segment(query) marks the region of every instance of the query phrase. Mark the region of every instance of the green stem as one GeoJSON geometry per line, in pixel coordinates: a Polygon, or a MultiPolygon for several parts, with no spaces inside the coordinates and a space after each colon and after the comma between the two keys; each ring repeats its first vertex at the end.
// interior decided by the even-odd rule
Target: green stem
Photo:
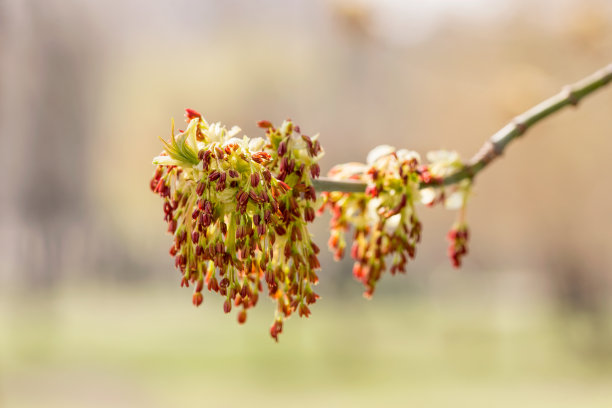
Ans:
{"type": "MultiPolygon", "coordinates": [[[[427,183],[421,183],[421,188],[433,186],[451,185],[467,178],[472,178],[494,160],[501,155],[508,144],[513,140],[524,134],[527,130],[535,124],[567,106],[576,106],[583,98],[606,85],[612,81],[612,63],[587,77],[571,85],[565,86],[560,92],[523,113],[517,116],[510,122],[487,140],[478,152],[458,171],[438,181],[427,183]]],[[[312,181],[317,192],[329,191],[350,192],[365,192],[366,182],[337,180],[330,178],[323,177],[312,181]]]]}

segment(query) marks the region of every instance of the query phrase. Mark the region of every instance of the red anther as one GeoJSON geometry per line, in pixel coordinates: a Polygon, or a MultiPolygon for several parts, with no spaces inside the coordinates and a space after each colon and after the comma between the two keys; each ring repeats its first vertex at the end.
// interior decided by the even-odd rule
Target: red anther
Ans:
{"type": "Polygon", "coordinates": [[[268,194],[267,194],[265,190],[261,190],[259,194],[260,201],[263,202],[269,202],[270,199],[268,194]]]}
{"type": "Polygon", "coordinates": [[[307,303],[307,304],[311,304],[315,303],[318,298],[319,300],[319,295],[311,291],[305,295],[305,299],[307,303]]]}
{"type": "Polygon", "coordinates": [[[209,291],[210,290],[216,292],[220,291],[219,290],[219,285],[215,277],[213,277],[210,281],[209,279],[207,286],[209,291]]]}
{"type": "Polygon", "coordinates": [[[223,308],[225,314],[230,313],[232,306],[230,301],[228,300],[227,299],[224,303],[223,308]]]}
{"type": "Polygon", "coordinates": [[[204,227],[208,227],[211,224],[212,220],[210,213],[206,212],[203,212],[200,216],[201,223],[204,227]]]}
{"type": "Polygon", "coordinates": [[[239,324],[243,324],[246,322],[247,316],[246,309],[245,311],[244,309],[240,311],[237,318],[239,324]]]}
{"type": "Polygon", "coordinates": [[[261,220],[261,216],[259,214],[255,214],[253,217],[253,221],[254,225],[258,226],[260,224],[261,220]]]}
{"type": "Polygon", "coordinates": [[[284,248],[284,254],[287,259],[290,258],[292,249],[291,246],[291,241],[287,242],[284,248]]]}
{"type": "Polygon", "coordinates": [[[229,286],[229,282],[228,278],[223,278],[219,283],[220,288],[224,288],[224,289],[228,287],[229,286]]]}
{"type": "Polygon", "coordinates": [[[305,194],[305,198],[309,199],[312,201],[316,201],[316,191],[313,186],[309,186],[306,190],[305,194]]]}
{"type": "Polygon", "coordinates": [[[316,255],[315,254],[311,254],[308,256],[309,260],[309,264],[311,268],[316,269],[320,268],[320,264],[318,259],[316,255]]]}
{"type": "Polygon", "coordinates": [[[208,169],[208,164],[210,163],[211,159],[212,153],[210,150],[206,150],[204,154],[203,160],[202,160],[205,165],[205,168],[208,169]]]}
{"type": "Polygon", "coordinates": [[[277,153],[279,157],[283,157],[287,152],[287,144],[285,140],[282,140],[279,145],[277,151],[277,153]]]}
{"type": "Polygon", "coordinates": [[[259,185],[260,179],[260,177],[258,173],[252,173],[250,179],[251,185],[254,189],[255,188],[259,185]]]}
{"type": "Polygon", "coordinates": [[[192,234],[191,239],[192,237],[192,242],[195,244],[197,244],[199,240],[199,233],[198,231],[194,231],[192,234]]]}
{"type": "Polygon", "coordinates": [[[248,296],[249,292],[248,288],[248,284],[244,283],[240,291],[240,295],[242,298],[246,298],[248,296]]]}
{"type": "Polygon", "coordinates": [[[242,194],[238,200],[241,205],[245,206],[247,203],[249,198],[249,194],[245,193],[247,192],[242,191],[242,194]]]}
{"type": "Polygon", "coordinates": [[[185,115],[188,120],[191,120],[197,118],[201,119],[202,117],[202,115],[198,112],[192,109],[188,108],[185,111],[185,115]]]}
{"type": "Polygon", "coordinates": [[[173,219],[171,219],[168,224],[168,232],[174,234],[176,230],[177,225],[177,221],[173,219]]]}
{"type": "Polygon", "coordinates": [[[270,160],[271,160],[271,156],[268,153],[264,152],[257,152],[253,154],[252,157],[254,161],[261,164],[270,160]]]}
{"type": "Polygon", "coordinates": [[[271,122],[267,120],[261,120],[257,122],[257,126],[261,128],[268,129],[266,128],[270,128],[273,126],[271,122]]]}
{"type": "Polygon", "coordinates": [[[216,253],[220,254],[225,252],[225,248],[223,243],[218,241],[215,247],[216,253]]]}
{"type": "Polygon", "coordinates": [[[192,213],[192,219],[194,219],[198,218],[198,217],[200,213],[199,209],[197,207],[192,213]]]}
{"type": "Polygon", "coordinates": [[[298,312],[300,317],[309,317],[310,313],[311,313],[307,305],[303,303],[301,303],[299,307],[299,312],[298,312]]]}
{"type": "Polygon", "coordinates": [[[172,205],[168,202],[165,202],[163,208],[165,214],[171,214],[173,211],[172,205]]]}
{"type": "Polygon", "coordinates": [[[287,157],[283,157],[281,161],[280,160],[279,171],[282,173],[287,173],[288,171],[289,164],[289,160],[287,157]]]}
{"type": "Polygon", "coordinates": [[[296,133],[300,133],[300,127],[298,125],[294,125],[294,128],[293,128],[296,133]]]}
{"type": "MultiPolygon", "coordinates": [[[[217,146],[215,148],[216,153],[216,157],[221,160],[224,159],[225,155],[225,153],[223,149],[217,146]]],[[[228,148],[229,146],[225,147],[228,148]]]]}
{"type": "Polygon", "coordinates": [[[261,198],[253,191],[249,191],[248,196],[253,202],[257,203],[261,201],[261,198]]]}
{"type": "Polygon", "coordinates": [[[220,176],[220,172],[218,170],[214,170],[214,171],[210,173],[208,177],[209,181],[213,181],[217,180],[220,176]]]}
{"type": "Polygon", "coordinates": [[[291,188],[291,187],[284,182],[279,180],[278,183],[281,188],[286,192],[292,189],[291,188]]]}
{"type": "Polygon", "coordinates": [[[161,178],[156,186],[154,191],[163,195],[164,189],[162,188],[166,185],[164,185],[164,180],[162,177],[162,180],[161,178]]]}
{"type": "Polygon", "coordinates": [[[265,171],[264,169],[263,175],[266,182],[267,183],[269,184],[271,180],[272,176],[270,171],[266,169],[265,171]]]}
{"type": "Polygon", "coordinates": [[[239,174],[236,170],[232,169],[231,169],[227,172],[229,172],[230,177],[234,178],[238,178],[239,176],[239,174]]]}
{"type": "Polygon", "coordinates": [[[205,213],[212,214],[212,203],[210,201],[206,200],[204,203],[204,208],[203,210],[205,213]]]}
{"type": "Polygon", "coordinates": [[[196,307],[200,306],[203,302],[203,296],[201,292],[195,292],[192,297],[192,301],[193,303],[196,307]]]}

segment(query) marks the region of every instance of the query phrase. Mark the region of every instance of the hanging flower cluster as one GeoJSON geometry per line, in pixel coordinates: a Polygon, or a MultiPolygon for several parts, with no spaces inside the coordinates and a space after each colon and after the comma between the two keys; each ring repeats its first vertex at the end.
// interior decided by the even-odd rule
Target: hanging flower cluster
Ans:
{"type": "Polygon", "coordinates": [[[320,266],[317,256],[319,249],[312,240],[306,225],[315,219],[313,206],[316,196],[311,179],[319,176],[318,160],[323,153],[316,136],[312,138],[301,134],[299,128],[286,120],[278,129],[265,120],[258,125],[266,130],[266,138],[236,138],[241,129],[234,127],[229,131],[218,123],[210,124],[197,112],[188,109],[186,113],[188,127],[175,136],[173,123],[170,141],[163,141],[165,150],[152,161],[157,165],[150,187],[163,198],[164,218],[175,241],[169,251],[182,275],[181,286],[194,286],[193,305],[202,305],[204,287],[226,298],[222,309],[228,314],[234,306],[239,308],[238,322],[246,322],[246,311],[257,304],[260,292],[267,286],[268,295],[277,302],[276,317],[270,329],[271,336],[277,340],[283,328],[283,319],[294,312],[307,317],[310,313],[309,307],[318,297],[311,287],[319,281],[315,272],[320,266]]]}
{"type": "Polygon", "coordinates": [[[379,146],[368,155],[367,164],[351,163],[334,167],[329,174],[331,178],[367,181],[368,186],[364,194],[353,194],[334,192],[323,194],[324,203],[320,211],[329,206],[332,214],[331,226],[332,230],[329,245],[338,260],[343,256],[346,245],[345,234],[350,225],[354,227],[354,232],[351,255],[355,261],[352,274],[365,286],[364,296],[369,297],[373,294],[377,282],[387,267],[387,259],[391,259],[390,274],[405,272],[407,262],[415,256],[417,244],[420,240],[422,227],[414,209],[415,201],[419,199],[419,173],[420,157],[416,152],[405,150],[396,150],[389,146],[379,146]]]}
{"type": "Polygon", "coordinates": [[[444,177],[456,171],[463,165],[455,152],[431,152],[427,155],[430,164],[422,165],[420,157],[416,152],[384,145],[371,150],[367,158],[367,164],[349,163],[335,166],[328,174],[331,178],[341,180],[355,180],[367,182],[366,193],[353,193],[333,192],[323,193],[323,204],[319,211],[329,208],[332,213],[330,247],[338,260],[343,257],[347,245],[345,234],[353,226],[353,239],[350,256],[354,259],[353,276],[365,286],[364,296],[369,297],[373,294],[377,282],[386,270],[388,259],[392,262],[389,270],[392,275],[405,272],[407,263],[415,257],[416,247],[421,238],[422,226],[415,210],[415,204],[420,201],[430,206],[443,202],[447,208],[454,208],[460,203],[460,219],[448,236],[453,238],[449,254],[454,266],[459,266],[463,255],[467,252],[467,227],[464,220],[464,212],[470,181],[462,181],[448,197],[440,183],[444,177]]]}
{"type": "MultiPolygon", "coordinates": [[[[453,266],[457,268],[461,266],[462,258],[467,254],[468,250],[467,244],[469,236],[469,232],[465,218],[465,214],[467,199],[470,193],[471,185],[471,179],[464,179],[451,187],[449,193],[444,186],[435,188],[429,187],[421,189],[421,199],[424,204],[431,206],[438,204],[442,204],[448,209],[458,210],[458,214],[457,219],[447,236],[449,242],[448,253],[449,258],[453,266]]],[[[427,153],[427,158],[430,163],[423,171],[423,182],[428,183],[435,182],[441,180],[446,177],[461,169],[463,165],[458,154],[454,152],[440,150],[427,153]]]]}

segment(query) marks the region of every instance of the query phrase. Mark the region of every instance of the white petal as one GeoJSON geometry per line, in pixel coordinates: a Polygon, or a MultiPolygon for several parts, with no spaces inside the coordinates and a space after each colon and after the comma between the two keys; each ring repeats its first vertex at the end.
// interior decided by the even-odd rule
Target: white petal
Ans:
{"type": "Polygon", "coordinates": [[[386,220],[384,228],[387,233],[392,233],[398,228],[401,218],[401,214],[397,214],[390,217],[386,220]]]}
{"type": "Polygon", "coordinates": [[[459,191],[455,191],[447,197],[444,204],[445,204],[445,208],[451,210],[456,210],[460,208],[463,204],[463,193],[459,191]]]}
{"type": "Polygon", "coordinates": [[[180,166],[184,165],[184,163],[174,159],[169,156],[165,155],[161,155],[163,156],[158,156],[154,158],[152,163],[156,165],[169,165],[167,166],[173,165],[180,166]]]}
{"type": "Polygon", "coordinates": [[[412,159],[416,159],[416,161],[420,163],[421,159],[421,158],[418,152],[410,150],[405,149],[401,149],[396,152],[396,154],[399,160],[404,161],[408,161],[412,159]]]}
{"type": "Polygon", "coordinates": [[[434,151],[427,152],[427,157],[428,161],[433,162],[442,162],[451,163],[455,162],[459,160],[459,154],[455,151],[439,150],[434,151]]]}
{"type": "Polygon", "coordinates": [[[223,142],[223,146],[226,146],[230,144],[235,144],[242,145],[243,143],[243,139],[242,139],[234,137],[227,139],[223,142]]]}
{"type": "Polygon", "coordinates": [[[262,151],[263,147],[264,147],[265,143],[264,139],[260,137],[257,137],[250,140],[248,145],[248,149],[252,152],[257,152],[262,151]]]}
{"type": "Polygon", "coordinates": [[[225,131],[225,130],[218,121],[217,123],[215,123],[211,124],[206,132],[204,132],[206,136],[207,136],[211,143],[214,142],[222,142],[225,131]]]}
{"type": "Polygon", "coordinates": [[[346,179],[350,178],[355,175],[362,175],[366,172],[368,168],[365,164],[354,162],[346,163],[334,166],[329,172],[330,176],[340,179],[346,179]]]}
{"type": "Polygon", "coordinates": [[[379,159],[395,152],[395,148],[391,146],[387,145],[379,145],[370,151],[367,156],[367,163],[371,165],[375,163],[379,159]]]}
{"type": "Polygon", "coordinates": [[[379,216],[377,210],[380,205],[382,201],[381,202],[380,198],[376,197],[377,198],[373,198],[368,202],[367,209],[368,218],[374,221],[378,220],[379,216]]]}
{"type": "Polygon", "coordinates": [[[241,128],[237,126],[233,126],[229,131],[226,136],[230,138],[240,133],[241,129],[241,128]]]}
{"type": "Polygon", "coordinates": [[[436,192],[434,188],[424,188],[420,190],[420,200],[422,204],[428,205],[432,203],[435,200],[436,196],[436,192]]]}

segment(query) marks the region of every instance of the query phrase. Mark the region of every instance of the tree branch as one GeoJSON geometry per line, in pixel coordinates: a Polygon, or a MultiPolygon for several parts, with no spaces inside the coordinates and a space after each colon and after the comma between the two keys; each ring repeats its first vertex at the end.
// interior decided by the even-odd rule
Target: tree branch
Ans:
{"type": "MultiPolygon", "coordinates": [[[[494,160],[501,155],[508,144],[513,140],[524,134],[533,125],[569,105],[576,106],[583,98],[606,85],[612,81],[612,63],[606,67],[571,85],[566,86],[557,94],[519,115],[492,136],[470,160],[458,171],[437,182],[421,183],[421,188],[433,186],[452,185],[466,178],[472,178],[494,160]]],[[[342,181],[324,177],[312,181],[316,191],[365,192],[366,183],[355,181],[342,181]]]]}

